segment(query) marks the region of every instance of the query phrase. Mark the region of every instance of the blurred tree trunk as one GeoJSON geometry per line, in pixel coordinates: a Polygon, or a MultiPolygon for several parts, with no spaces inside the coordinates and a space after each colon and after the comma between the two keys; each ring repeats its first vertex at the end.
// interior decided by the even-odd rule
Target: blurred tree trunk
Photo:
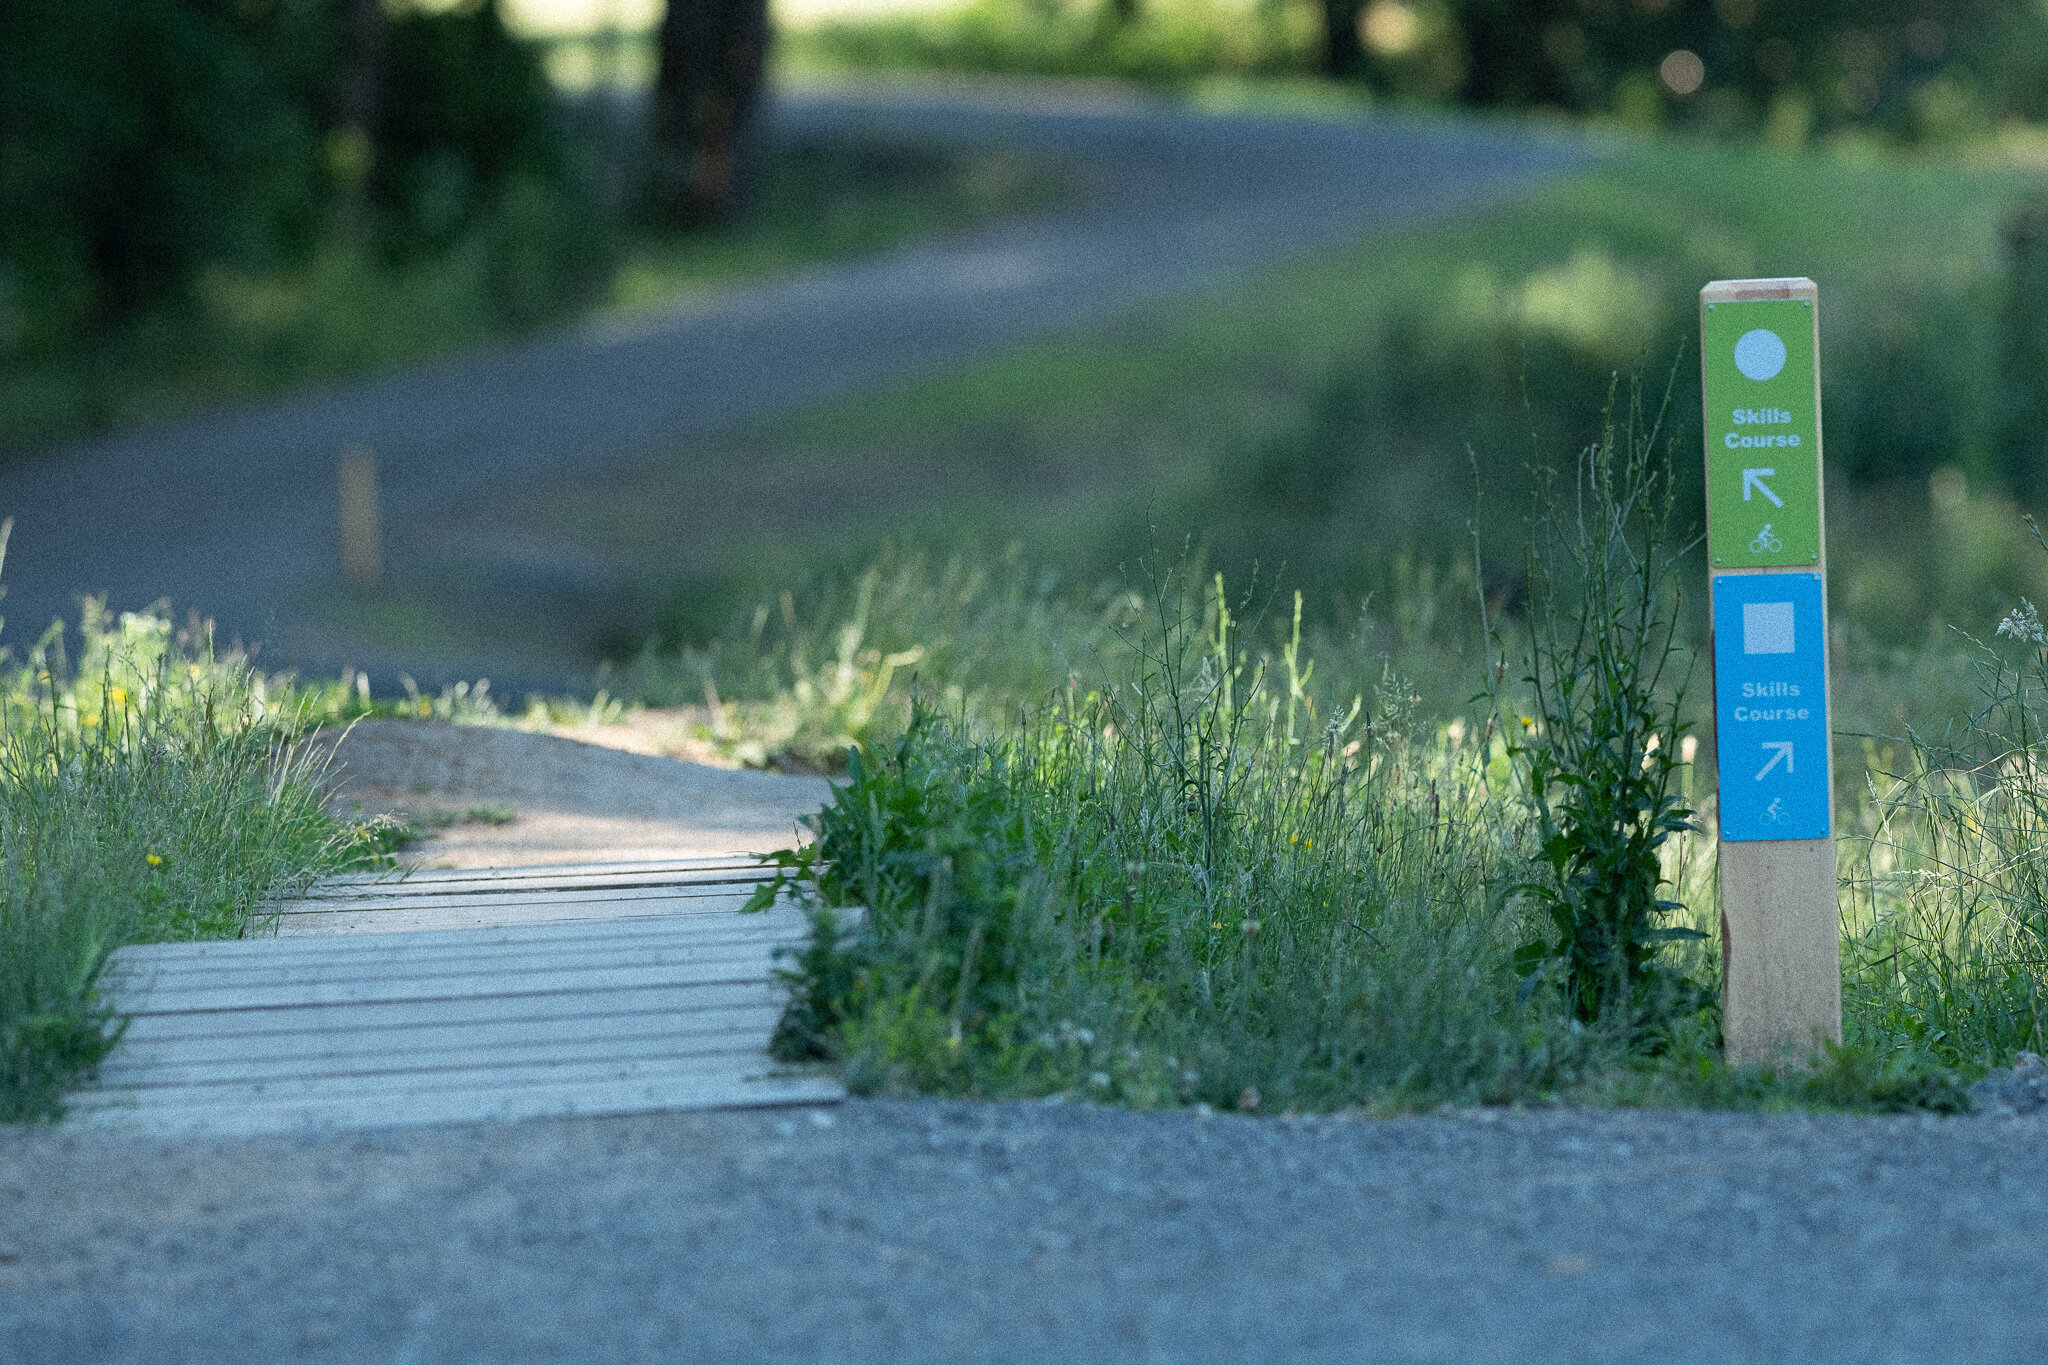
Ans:
{"type": "Polygon", "coordinates": [[[337,100],[336,137],[329,147],[328,164],[340,183],[346,212],[359,221],[367,211],[368,183],[382,109],[387,23],[383,0],[346,0],[345,53],[337,100]]]}
{"type": "Polygon", "coordinates": [[[1363,0],[1322,0],[1325,38],[1324,51],[1324,74],[1331,79],[1347,80],[1362,77],[1365,67],[1365,55],[1359,33],[1359,22],[1364,5],[1363,0]]]}
{"type": "Polygon", "coordinates": [[[2000,415],[1999,471],[2009,489],[2024,502],[2038,506],[2048,487],[2048,198],[2034,198],[2015,209],[2004,224],[2007,275],[2000,341],[2000,415]]]}
{"type": "Polygon", "coordinates": [[[656,210],[671,221],[691,225],[713,220],[732,209],[738,194],[747,145],[760,95],[769,28],[766,0],[669,0],[660,35],[659,65],[653,110],[651,191],[656,210]]]}

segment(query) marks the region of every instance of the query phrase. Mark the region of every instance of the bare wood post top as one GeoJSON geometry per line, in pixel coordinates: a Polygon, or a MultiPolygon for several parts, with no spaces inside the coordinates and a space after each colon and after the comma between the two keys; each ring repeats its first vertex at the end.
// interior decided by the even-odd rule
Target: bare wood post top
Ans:
{"type": "Polygon", "coordinates": [[[343,451],[337,466],[339,513],[339,553],[341,578],[349,587],[364,588],[374,585],[381,575],[380,516],[377,464],[374,453],[359,446],[343,451]]]}

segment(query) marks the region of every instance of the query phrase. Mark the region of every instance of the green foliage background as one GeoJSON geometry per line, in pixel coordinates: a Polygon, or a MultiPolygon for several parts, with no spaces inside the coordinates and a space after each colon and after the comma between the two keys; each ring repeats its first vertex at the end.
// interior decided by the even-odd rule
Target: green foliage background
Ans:
{"type": "Polygon", "coordinates": [[[1665,123],[1765,133],[1784,145],[1843,130],[1863,130],[1910,143],[1973,137],[2007,119],[2037,120],[2048,106],[2048,16],[2034,0],[1597,0],[1264,0],[1247,8],[1197,0],[972,0],[937,14],[831,22],[795,36],[798,57],[827,64],[1118,76],[1172,85],[1221,74],[1322,76],[1345,88],[1408,101],[1617,117],[1640,126],[1665,123]],[[1697,88],[1680,88],[1659,75],[1665,59],[1680,50],[1698,57],[1705,74],[1697,88]]]}
{"type": "Polygon", "coordinates": [[[191,289],[204,267],[221,262],[259,268],[305,257],[342,236],[366,237],[391,257],[446,249],[468,234],[505,258],[498,275],[504,305],[520,322],[560,298],[578,273],[574,256],[596,244],[572,239],[587,191],[573,173],[556,106],[534,53],[507,33],[493,0],[479,0],[431,13],[400,7],[390,15],[378,81],[388,93],[368,144],[342,121],[340,85],[346,57],[345,7],[303,0],[22,0],[9,7],[7,42],[0,46],[0,354],[30,358],[61,350],[191,289]]]}

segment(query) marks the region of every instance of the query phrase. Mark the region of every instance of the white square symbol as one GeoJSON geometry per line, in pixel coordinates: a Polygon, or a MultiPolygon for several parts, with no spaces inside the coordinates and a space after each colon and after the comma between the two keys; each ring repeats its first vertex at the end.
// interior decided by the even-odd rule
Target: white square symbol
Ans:
{"type": "Polygon", "coordinates": [[[1786,654],[1795,652],[1794,615],[1792,602],[1753,602],[1743,604],[1743,653],[1748,654],[1786,654]]]}

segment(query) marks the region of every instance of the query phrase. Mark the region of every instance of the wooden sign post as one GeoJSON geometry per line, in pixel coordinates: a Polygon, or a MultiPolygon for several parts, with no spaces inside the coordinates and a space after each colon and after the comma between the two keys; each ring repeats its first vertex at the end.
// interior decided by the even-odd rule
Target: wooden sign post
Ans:
{"type": "Polygon", "coordinates": [[[343,452],[337,466],[340,566],[343,582],[357,589],[374,586],[380,575],[380,528],[377,462],[373,452],[357,446],[343,452]]]}
{"type": "Polygon", "coordinates": [[[1715,281],[1701,290],[1701,350],[1719,792],[1719,876],[1724,962],[1724,1041],[1733,1064],[1805,1060],[1824,1042],[1841,1039],[1839,929],[1832,817],[1817,286],[1809,279],[1715,281]]]}

